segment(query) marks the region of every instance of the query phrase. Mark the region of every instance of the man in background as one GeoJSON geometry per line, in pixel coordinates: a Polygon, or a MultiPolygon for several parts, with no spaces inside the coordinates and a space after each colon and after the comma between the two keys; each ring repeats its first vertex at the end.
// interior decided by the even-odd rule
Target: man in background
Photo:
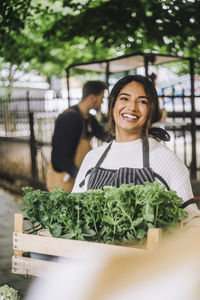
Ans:
{"type": "Polygon", "coordinates": [[[92,114],[88,113],[92,109],[99,111],[104,97],[104,90],[107,89],[107,85],[103,82],[99,81],[87,81],[83,87],[82,92],[82,98],[79,104],[69,108],[59,115],[57,119],[56,119],[54,132],[52,140],[52,145],[51,162],[49,165],[47,173],[47,187],[49,191],[54,186],[59,186],[70,192],[72,190],[75,178],[77,174],[81,163],[86,154],[91,148],[90,141],[93,136],[101,140],[105,140],[105,132],[103,128],[92,114]]]}

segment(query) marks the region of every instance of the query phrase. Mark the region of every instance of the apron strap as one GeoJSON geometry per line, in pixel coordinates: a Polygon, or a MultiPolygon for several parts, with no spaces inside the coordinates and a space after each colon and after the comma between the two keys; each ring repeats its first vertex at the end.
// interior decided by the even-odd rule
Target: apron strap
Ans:
{"type": "Polygon", "coordinates": [[[197,204],[197,201],[193,198],[191,199],[190,199],[184,202],[181,207],[184,209],[186,207],[191,204],[197,204]]]}
{"type": "MultiPolygon", "coordinates": [[[[149,168],[149,141],[144,141],[142,140],[143,156],[143,167],[145,168],[149,168]]],[[[154,177],[156,177],[165,185],[168,190],[170,190],[169,186],[168,185],[164,179],[158,174],[154,172],[153,171],[154,177]]]]}
{"type": "Polygon", "coordinates": [[[113,142],[110,142],[106,149],[104,151],[102,155],[98,161],[94,168],[89,169],[86,174],[84,179],[80,182],[79,187],[82,187],[85,183],[85,179],[91,172],[92,174],[92,171],[98,168],[99,168],[106,156],[111,147],[112,143],[113,142]]]}
{"type": "Polygon", "coordinates": [[[85,185],[85,179],[93,170],[93,168],[92,168],[88,170],[86,174],[84,179],[79,183],[79,187],[81,187],[85,185]]]}
{"type": "Polygon", "coordinates": [[[143,167],[148,168],[149,168],[149,143],[147,139],[147,141],[143,141],[142,139],[142,143],[143,157],[143,167]]]}
{"type": "Polygon", "coordinates": [[[111,147],[112,143],[111,141],[107,147],[98,161],[94,168],[94,169],[99,168],[106,156],[111,147]]]}
{"type": "Polygon", "coordinates": [[[154,177],[158,178],[160,182],[161,182],[166,186],[167,190],[170,190],[169,186],[165,180],[158,174],[156,172],[152,172],[154,173],[154,177]]]}

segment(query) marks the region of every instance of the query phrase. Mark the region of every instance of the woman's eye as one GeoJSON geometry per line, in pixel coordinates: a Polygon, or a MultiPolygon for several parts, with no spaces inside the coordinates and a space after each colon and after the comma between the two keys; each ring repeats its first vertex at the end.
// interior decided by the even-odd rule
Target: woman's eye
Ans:
{"type": "Polygon", "coordinates": [[[144,104],[148,104],[147,100],[144,100],[140,99],[139,98],[138,103],[144,104]]]}
{"type": "Polygon", "coordinates": [[[120,100],[127,101],[129,99],[126,97],[121,97],[120,100]]]}

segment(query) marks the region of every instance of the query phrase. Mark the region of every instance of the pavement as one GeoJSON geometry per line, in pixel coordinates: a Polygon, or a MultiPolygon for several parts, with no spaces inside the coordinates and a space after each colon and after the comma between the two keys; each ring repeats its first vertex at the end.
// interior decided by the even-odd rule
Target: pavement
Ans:
{"type": "Polygon", "coordinates": [[[12,274],[11,271],[11,261],[13,252],[12,247],[12,239],[14,224],[14,214],[21,211],[22,205],[22,197],[11,194],[0,188],[0,286],[6,284],[15,289],[18,290],[21,300],[25,297],[27,291],[33,279],[20,275],[12,274]]]}

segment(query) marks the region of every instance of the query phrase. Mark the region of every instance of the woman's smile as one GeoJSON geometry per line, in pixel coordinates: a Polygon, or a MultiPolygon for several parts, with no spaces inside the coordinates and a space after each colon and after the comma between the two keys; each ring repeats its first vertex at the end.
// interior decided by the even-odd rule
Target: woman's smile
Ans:
{"type": "Polygon", "coordinates": [[[138,119],[139,117],[137,115],[129,113],[123,113],[122,116],[123,118],[127,119],[127,120],[132,122],[133,121],[139,120],[138,119]]]}
{"type": "Polygon", "coordinates": [[[140,138],[142,129],[147,119],[149,110],[148,102],[148,98],[146,93],[142,85],[138,82],[133,81],[124,86],[120,92],[116,100],[113,110],[113,115],[115,123],[116,135],[116,141],[126,141],[140,138]]]}

